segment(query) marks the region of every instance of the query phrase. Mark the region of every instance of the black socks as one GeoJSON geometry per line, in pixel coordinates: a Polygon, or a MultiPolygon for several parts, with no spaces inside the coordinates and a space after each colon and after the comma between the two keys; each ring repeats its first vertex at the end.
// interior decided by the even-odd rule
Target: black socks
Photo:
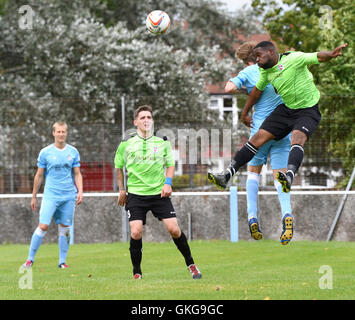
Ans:
{"type": "MultiPolygon", "coordinates": [[[[249,140],[235,155],[230,165],[227,169],[225,173],[226,182],[238,171],[240,167],[241,167],[250,161],[254,156],[258,150],[249,140]]],[[[297,144],[292,145],[290,150],[286,175],[293,181],[294,177],[298,170],[303,160],[304,154],[304,150],[302,146],[297,144]]]]}
{"type": "Polygon", "coordinates": [[[178,238],[172,238],[176,246],[180,252],[181,252],[185,259],[186,265],[188,266],[195,263],[191,255],[191,252],[188,244],[187,239],[184,233],[182,232],[181,231],[181,236],[178,238]]]}
{"type": "Polygon", "coordinates": [[[131,259],[133,267],[133,274],[142,274],[140,264],[141,266],[142,254],[142,239],[136,240],[132,238],[130,240],[130,246],[129,250],[130,250],[131,259]]]}
{"type": "Polygon", "coordinates": [[[304,154],[304,150],[302,146],[297,144],[293,144],[295,145],[292,145],[290,150],[288,162],[287,171],[286,175],[290,177],[292,182],[296,173],[298,170],[303,160],[304,154]]]}
{"type": "MultiPolygon", "coordinates": [[[[131,259],[133,267],[133,274],[142,274],[140,264],[141,266],[142,254],[142,239],[136,240],[132,238],[130,240],[130,245],[129,252],[130,250],[131,259]]],[[[178,238],[173,238],[174,243],[185,259],[186,265],[188,266],[194,263],[188,243],[187,239],[184,233],[182,232],[181,231],[181,236],[178,238]]]]}
{"type": "Polygon", "coordinates": [[[239,169],[241,167],[250,161],[254,156],[258,150],[255,146],[248,141],[235,155],[231,163],[231,164],[226,171],[225,174],[226,181],[228,181],[239,169]]]}

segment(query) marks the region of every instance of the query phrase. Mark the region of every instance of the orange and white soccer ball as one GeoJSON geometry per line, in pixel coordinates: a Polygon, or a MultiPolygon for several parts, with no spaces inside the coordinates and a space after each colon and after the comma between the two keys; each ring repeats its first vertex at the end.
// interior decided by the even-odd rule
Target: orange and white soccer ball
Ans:
{"type": "Polygon", "coordinates": [[[153,34],[156,35],[161,35],[166,33],[169,28],[170,24],[170,19],[167,13],[161,10],[155,10],[151,12],[150,12],[146,20],[146,26],[149,31],[153,34]]]}

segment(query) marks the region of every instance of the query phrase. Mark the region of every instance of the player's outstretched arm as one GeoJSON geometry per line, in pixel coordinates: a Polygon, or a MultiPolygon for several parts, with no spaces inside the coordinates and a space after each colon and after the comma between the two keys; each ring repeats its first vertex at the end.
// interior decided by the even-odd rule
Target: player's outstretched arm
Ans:
{"type": "Polygon", "coordinates": [[[226,85],[224,91],[225,89],[225,93],[233,94],[237,94],[238,93],[238,89],[236,85],[231,81],[228,81],[226,85]]]}
{"type": "Polygon", "coordinates": [[[248,98],[246,102],[242,111],[241,117],[241,121],[248,127],[251,127],[252,125],[252,119],[248,114],[250,109],[259,99],[262,94],[263,91],[260,90],[255,87],[254,87],[250,93],[248,98]]]}
{"type": "Polygon", "coordinates": [[[317,57],[319,62],[326,62],[341,55],[342,53],[342,49],[346,47],[347,45],[346,43],[339,46],[333,50],[331,51],[327,51],[319,52],[317,53],[317,57]]]}
{"type": "Polygon", "coordinates": [[[224,89],[225,93],[233,94],[242,93],[248,95],[248,94],[247,90],[243,87],[244,88],[238,89],[237,87],[232,81],[228,81],[224,89]]]}

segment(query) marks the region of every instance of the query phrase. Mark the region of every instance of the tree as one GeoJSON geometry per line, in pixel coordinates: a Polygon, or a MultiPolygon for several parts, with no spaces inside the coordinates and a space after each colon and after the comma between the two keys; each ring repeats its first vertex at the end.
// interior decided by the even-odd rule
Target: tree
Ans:
{"type": "MultiPolygon", "coordinates": [[[[18,12],[23,3],[19,0],[3,1],[0,19],[0,90],[1,94],[0,123],[4,132],[11,131],[17,154],[3,158],[6,164],[9,157],[33,162],[40,147],[51,140],[50,126],[54,120],[63,119],[71,124],[98,123],[112,124],[120,128],[121,97],[126,96],[126,118],[131,119],[134,108],[141,103],[150,103],[154,106],[156,123],[181,123],[191,126],[198,124],[216,124],[219,118],[206,108],[209,97],[206,87],[206,83],[224,81],[235,67],[225,45],[226,35],[236,43],[238,33],[232,32],[233,18],[218,11],[216,6],[209,7],[210,1],[198,0],[177,2],[172,0],[164,2],[173,20],[171,32],[161,37],[154,37],[146,31],[144,20],[154,2],[133,0],[129,1],[71,0],[39,0],[31,7],[34,13],[31,29],[20,29],[19,20],[25,14],[18,12]],[[32,145],[39,146],[35,150],[32,145]],[[188,19],[187,25],[183,19],[188,19]]],[[[97,138],[99,128],[95,125],[72,133],[77,141],[100,148],[103,140],[97,138]]],[[[105,134],[105,141],[117,141],[117,130],[105,134]]]]}
{"type": "Polygon", "coordinates": [[[102,0],[102,3],[107,4],[107,9],[96,13],[105,24],[112,25],[120,21],[125,22],[129,30],[135,30],[141,27],[150,11],[160,8],[168,13],[172,21],[169,36],[163,39],[176,49],[188,48],[195,51],[202,45],[211,47],[217,45],[230,57],[234,57],[235,45],[239,41],[237,35],[241,33],[247,35],[260,32],[260,24],[256,18],[252,10],[239,10],[238,15],[228,13],[224,10],[220,1],[193,0],[182,0],[178,1],[166,0],[148,0],[144,1],[134,0],[102,0]]]}
{"type": "MultiPolygon", "coordinates": [[[[321,92],[320,106],[323,117],[320,125],[321,139],[328,142],[322,150],[323,155],[329,151],[334,159],[341,159],[342,166],[348,177],[355,165],[355,132],[354,95],[355,83],[353,79],[353,70],[355,63],[354,53],[353,49],[355,36],[354,24],[355,8],[354,2],[350,0],[331,1],[319,0],[312,1],[308,0],[283,0],[281,4],[270,0],[253,0],[253,6],[260,14],[264,14],[264,25],[281,49],[292,48],[299,51],[310,52],[330,50],[343,43],[348,43],[348,47],[343,52],[343,56],[318,66],[310,66],[318,88],[321,92]]],[[[346,184],[347,177],[340,185],[346,184]]]]}
{"type": "Polygon", "coordinates": [[[231,31],[237,25],[231,17],[218,11],[216,6],[209,7],[210,2],[200,0],[175,2],[171,0],[160,3],[170,10],[176,22],[168,36],[154,38],[146,32],[143,20],[151,7],[156,5],[155,1],[119,1],[68,1],[40,0],[33,8],[35,14],[32,30],[19,30],[18,26],[20,1],[7,1],[1,21],[0,67],[2,71],[1,80],[2,97],[21,97],[21,101],[14,101],[1,110],[2,120],[11,123],[25,122],[29,123],[54,118],[59,114],[73,121],[98,121],[113,122],[119,119],[120,96],[124,94],[132,98],[132,105],[139,104],[143,97],[153,97],[161,116],[165,119],[171,110],[198,114],[205,120],[205,115],[194,111],[205,105],[208,97],[205,87],[206,83],[223,81],[232,68],[232,60],[224,55],[223,61],[219,58],[231,50],[231,45],[235,43],[237,34],[231,31]],[[76,98],[75,108],[68,102],[68,98],[76,98]],[[188,27],[183,23],[179,25],[179,19],[188,19],[188,27]],[[225,41],[227,36],[235,41],[225,41]],[[218,26],[222,27],[218,34],[218,26]],[[186,15],[181,18],[183,11],[186,15]]]}

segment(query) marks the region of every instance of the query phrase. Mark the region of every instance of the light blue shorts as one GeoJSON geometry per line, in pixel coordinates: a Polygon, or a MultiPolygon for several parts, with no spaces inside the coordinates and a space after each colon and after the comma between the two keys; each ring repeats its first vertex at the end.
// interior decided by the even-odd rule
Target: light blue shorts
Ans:
{"type": "Polygon", "coordinates": [[[268,154],[270,154],[270,160],[271,168],[274,170],[280,169],[287,168],[289,152],[290,150],[291,141],[290,134],[284,138],[278,141],[274,140],[270,140],[260,147],[257,152],[253,158],[248,164],[252,166],[257,166],[262,165],[267,163],[268,154]]]}
{"type": "Polygon", "coordinates": [[[62,224],[66,226],[71,226],[72,224],[75,208],[76,202],[74,199],[66,200],[62,200],[43,198],[41,204],[39,222],[42,224],[50,225],[53,217],[56,224],[62,224]]]}

